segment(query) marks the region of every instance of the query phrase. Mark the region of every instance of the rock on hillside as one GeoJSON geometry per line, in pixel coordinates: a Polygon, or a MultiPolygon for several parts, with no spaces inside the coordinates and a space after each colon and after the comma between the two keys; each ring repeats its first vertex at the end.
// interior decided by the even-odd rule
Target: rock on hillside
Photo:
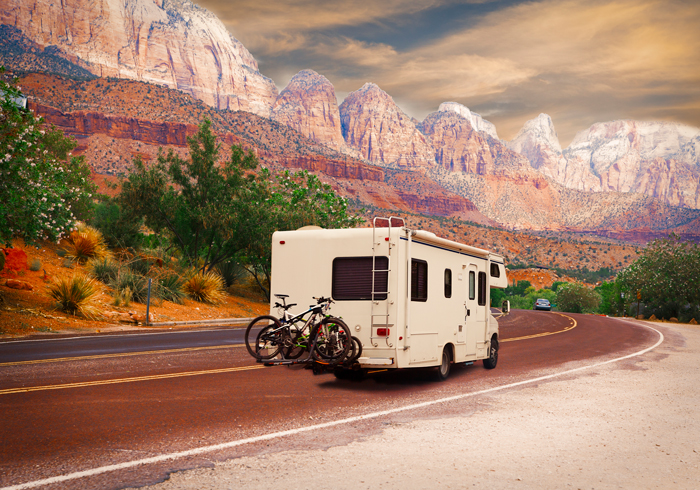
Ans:
{"type": "Polygon", "coordinates": [[[295,75],[278,97],[272,108],[272,119],[294,129],[312,140],[339,150],[344,149],[345,145],[342,134],[340,116],[334,87],[328,79],[312,70],[303,70],[295,75]]]}
{"type": "Polygon", "coordinates": [[[495,125],[492,123],[483,119],[479,114],[471,111],[463,105],[455,102],[446,102],[441,104],[438,109],[438,112],[455,112],[467,120],[475,130],[486,133],[496,140],[499,140],[495,125]]]}
{"type": "Polygon", "coordinates": [[[496,173],[500,169],[530,169],[527,160],[520,155],[504,147],[502,143],[485,132],[477,131],[468,119],[460,111],[446,110],[443,103],[439,111],[429,114],[419,126],[420,130],[426,135],[434,150],[435,160],[439,165],[451,172],[459,172],[483,175],[496,173]]]}
{"type": "Polygon", "coordinates": [[[358,150],[362,157],[376,164],[387,167],[401,167],[405,168],[424,167],[434,165],[433,151],[425,136],[418,131],[415,122],[400,109],[389,95],[373,83],[367,83],[358,90],[349,94],[339,108],[342,124],[343,136],[347,145],[358,150]]]}
{"type": "Polygon", "coordinates": [[[259,73],[256,60],[239,41],[232,37],[216,16],[188,0],[67,0],[59,2],[47,2],[35,0],[0,0],[0,23],[17,27],[32,41],[43,47],[56,46],[61,55],[98,76],[136,79],[164,85],[184,91],[216,108],[247,111],[268,117],[278,91],[273,82],[259,73]]]}

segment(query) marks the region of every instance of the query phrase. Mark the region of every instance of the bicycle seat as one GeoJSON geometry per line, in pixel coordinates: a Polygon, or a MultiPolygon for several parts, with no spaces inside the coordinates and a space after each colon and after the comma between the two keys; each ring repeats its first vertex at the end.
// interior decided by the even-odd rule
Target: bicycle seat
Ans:
{"type": "Polygon", "coordinates": [[[275,297],[282,299],[288,298],[289,296],[290,295],[282,294],[275,294],[275,297]]]}

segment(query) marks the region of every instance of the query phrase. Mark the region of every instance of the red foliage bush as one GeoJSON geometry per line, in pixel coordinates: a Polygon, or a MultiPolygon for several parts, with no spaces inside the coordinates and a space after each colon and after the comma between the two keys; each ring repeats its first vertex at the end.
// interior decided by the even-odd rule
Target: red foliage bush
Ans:
{"type": "Polygon", "coordinates": [[[5,265],[4,270],[18,272],[27,269],[27,255],[22,249],[9,248],[4,249],[5,257],[5,265]]]}

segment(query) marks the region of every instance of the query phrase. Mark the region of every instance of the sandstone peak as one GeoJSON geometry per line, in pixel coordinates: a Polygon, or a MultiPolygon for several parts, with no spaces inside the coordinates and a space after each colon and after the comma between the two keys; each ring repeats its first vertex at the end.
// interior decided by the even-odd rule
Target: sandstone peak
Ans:
{"type": "Polygon", "coordinates": [[[349,94],[340,106],[343,136],[347,145],[358,150],[363,158],[383,166],[402,167],[424,167],[434,164],[433,152],[425,138],[418,130],[414,121],[397,106],[389,95],[373,83],[366,83],[358,90],[349,94]]]}
{"type": "Polygon", "coordinates": [[[469,121],[470,124],[478,131],[484,132],[496,139],[498,139],[497,131],[494,124],[485,120],[477,113],[471,111],[465,106],[456,102],[445,102],[440,104],[437,112],[453,112],[458,114],[469,121]]]}
{"type": "Polygon", "coordinates": [[[0,0],[0,23],[11,25],[19,29],[32,41],[43,47],[56,46],[67,59],[101,77],[127,78],[155,83],[184,91],[219,109],[244,110],[268,117],[278,91],[273,82],[259,73],[256,61],[243,45],[230,35],[223,24],[214,14],[186,0],[74,0],[70,2],[27,2],[23,0],[0,0]]]}
{"type": "Polygon", "coordinates": [[[271,118],[296,130],[305,136],[312,140],[340,150],[345,148],[341,127],[341,121],[334,87],[328,79],[312,70],[303,70],[295,75],[278,97],[272,108],[271,118]]]}
{"type": "Polygon", "coordinates": [[[508,143],[509,148],[521,153],[534,144],[546,145],[552,151],[559,154],[562,152],[561,146],[551,118],[548,114],[541,113],[535,118],[527,121],[523,127],[512,141],[508,143]]]}
{"type": "Polygon", "coordinates": [[[439,110],[428,115],[419,127],[428,138],[434,150],[435,160],[440,166],[451,172],[485,175],[490,174],[495,174],[498,170],[509,167],[520,170],[527,170],[530,166],[525,158],[507,149],[500,141],[489,138],[485,132],[479,131],[461,114],[454,110],[439,110]]]}

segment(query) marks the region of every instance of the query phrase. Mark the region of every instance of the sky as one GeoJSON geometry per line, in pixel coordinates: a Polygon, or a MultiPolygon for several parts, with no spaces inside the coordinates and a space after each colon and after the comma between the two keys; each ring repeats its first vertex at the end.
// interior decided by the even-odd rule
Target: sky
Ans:
{"type": "Polygon", "coordinates": [[[193,0],[217,15],[235,38],[241,41],[259,63],[260,72],[274,81],[281,91],[297,72],[310,68],[332,81],[339,102],[367,82],[372,82],[388,93],[405,113],[421,121],[444,101],[457,101],[496,125],[500,139],[512,140],[525,122],[543,113],[550,114],[563,148],[567,146],[576,133],[596,123],[620,119],[675,121],[700,128],[700,3],[696,0],[599,1],[595,0],[543,1],[471,0],[193,0]]]}

